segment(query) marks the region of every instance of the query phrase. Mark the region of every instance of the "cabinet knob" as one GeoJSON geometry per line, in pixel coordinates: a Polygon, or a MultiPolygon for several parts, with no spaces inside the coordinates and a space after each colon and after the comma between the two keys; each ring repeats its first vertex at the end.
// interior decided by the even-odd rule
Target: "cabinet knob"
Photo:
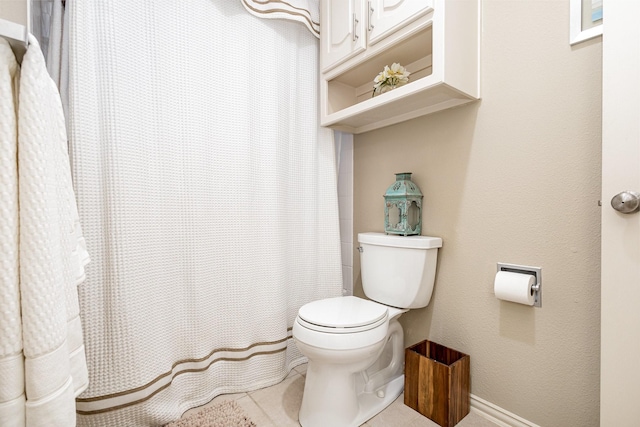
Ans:
{"type": "Polygon", "coordinates": [[[374,29],[374,25],[372,24],[372,20],[374,9],[371,1],[368,1],[369,14],[368,19],[368,31],[372,31],[374,29]]]}

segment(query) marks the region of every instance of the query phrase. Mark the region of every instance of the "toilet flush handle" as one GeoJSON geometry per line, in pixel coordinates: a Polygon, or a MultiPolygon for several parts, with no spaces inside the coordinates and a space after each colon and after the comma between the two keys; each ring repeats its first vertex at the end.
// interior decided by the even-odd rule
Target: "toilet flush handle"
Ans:
{"type": "Polygon", "coordinates": [[[362,246],[358,246],[356,249],[361,253],[363,252],[363,248],[362,246]]]}

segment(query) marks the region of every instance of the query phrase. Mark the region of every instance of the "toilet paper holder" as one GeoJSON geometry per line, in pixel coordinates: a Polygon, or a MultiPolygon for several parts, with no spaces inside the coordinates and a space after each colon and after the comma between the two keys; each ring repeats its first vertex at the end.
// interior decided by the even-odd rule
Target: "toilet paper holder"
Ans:
{"type": "Polygon", "coordinates": [[[497,272],[504,271],[523,274],[527,274],[535,276],[535,283],[532,287],[534,294],[534,307],[542,307],[542,297],[541,274],[541,268],[539,267],[526,266],[504,263],[497,263],[497,272]]]}

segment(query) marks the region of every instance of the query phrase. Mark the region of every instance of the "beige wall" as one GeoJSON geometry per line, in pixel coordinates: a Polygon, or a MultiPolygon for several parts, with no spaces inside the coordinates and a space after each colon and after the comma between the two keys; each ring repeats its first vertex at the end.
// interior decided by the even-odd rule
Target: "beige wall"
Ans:
{"type": "MultiPolygon", "coordinates": [[[[483,0],[482,101],[356,136],[354,146],[354,232],[383,231],[383,194],[397,172],[411,171],[424,194],[423,234],[443,237],[444,245],[439,254],[435,290],[429,307],[412,311],[401,317],[407,346],[427,338],[471,355],[472,394],[542,426],[599,426],[600,266],[600,230],[601,62],[601,39],[569,47],[569,1],[509,1],[483,0]],[[497,300],[492,291],[497,261],[542,267],[543,308],[533,308],[497,300]]],[[[362,295],[357,251],[354,263],[355,294],[362,295]]]]}
{"type": "Polygon", "coordinates": [[[26,25],[27,21],[27,0],[0,0],[0,18],[14,22],[22,25],[26,25]]]}

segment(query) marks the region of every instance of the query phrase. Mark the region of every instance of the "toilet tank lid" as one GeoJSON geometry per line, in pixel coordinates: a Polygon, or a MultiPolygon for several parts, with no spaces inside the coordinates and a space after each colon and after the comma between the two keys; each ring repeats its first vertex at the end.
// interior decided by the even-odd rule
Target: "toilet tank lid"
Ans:
{"type": "Polygon", "coordinates": [[[370,232],[358,233],[358,239],[359,243],[364,244],[414,249],[429,249],[442,247],[442,239],[438,237],[422,236],[410,236],[388,235],[384,233],[370,232]]]}

